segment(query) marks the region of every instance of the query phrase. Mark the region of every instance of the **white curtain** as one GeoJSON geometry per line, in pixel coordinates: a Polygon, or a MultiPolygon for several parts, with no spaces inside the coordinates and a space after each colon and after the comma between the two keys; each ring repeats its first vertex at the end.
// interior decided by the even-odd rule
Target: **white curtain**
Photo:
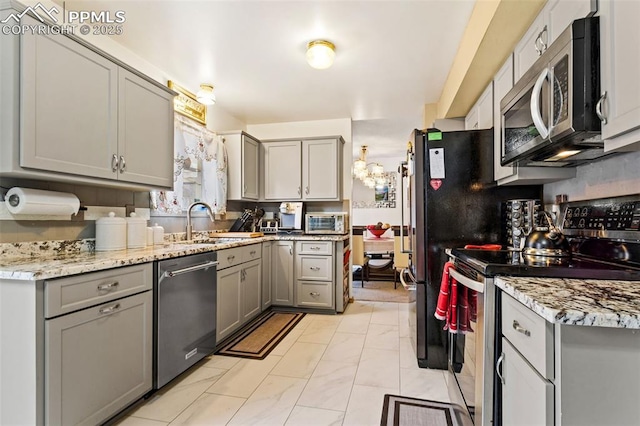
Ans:
{"type": "Polygon", "coordinates": [[[222,138],[196,122],[176,114],[174,125],[174,191],[151,191],[152,209],[169,214],[182,214],[193,201],[203,201],[210,205],[215,214],[226,214],[227,200],[227,154],[222,138]]]}

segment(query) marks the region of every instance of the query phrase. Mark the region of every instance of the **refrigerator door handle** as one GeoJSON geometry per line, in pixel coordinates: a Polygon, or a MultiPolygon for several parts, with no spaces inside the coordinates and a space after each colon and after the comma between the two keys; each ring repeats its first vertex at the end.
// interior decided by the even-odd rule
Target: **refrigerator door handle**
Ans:
{"type": "MultiPolygon", "coordinates": [[[[407,161],[400,162],[399,171],[401,176],[400,189],[400,206],[401,214],[400,237],[400,242],[401,252],[405,254],[411,254],[412,251],[406,249],[405,244],[404,226],[405,222],[404,213],[405,209],[404,202],[404,181],[407,171],[407,161]]],[[[406,229],[409,230],[409,227],[406,229]]]]}
{"type": "Polygon", "coordinates": [[[400,277],[400,281],[405,290],[410,291],[416,291],[416,286],[415,281],[413,284],[409,284],[404,280],[405,273],[407,274],[413,279],[411,275],[410,269],[406,268],[401,271],[399,275],[400,277]]]}

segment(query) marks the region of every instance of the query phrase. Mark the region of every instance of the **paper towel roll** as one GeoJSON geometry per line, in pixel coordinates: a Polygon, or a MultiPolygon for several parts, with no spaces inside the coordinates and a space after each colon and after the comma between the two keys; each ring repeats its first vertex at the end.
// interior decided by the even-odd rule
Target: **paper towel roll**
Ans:
{"type": "Polygon", "coordinates": [[[80,202],[76,195],[69,193],[14,187],[9,190],[5,197],[5,203],[9,212],[15,215],[69,215],[78,213],[80,206],[80,202]]]}

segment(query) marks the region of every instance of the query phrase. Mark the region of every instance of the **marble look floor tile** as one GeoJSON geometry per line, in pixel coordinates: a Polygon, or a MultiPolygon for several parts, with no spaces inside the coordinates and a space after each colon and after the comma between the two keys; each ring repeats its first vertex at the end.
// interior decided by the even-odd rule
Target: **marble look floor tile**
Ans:
{"type": "Polygon", "coordinates": [[[235,414],[247,399],[206,393],[201,396],[178,416],[169,426],[187,426],[185,425],[194,426],[207,425],[214,426],[219,425],[224,426],[235,414]]]}
{"type": "Polygon", "coordinates": [[[272,375],[300,378],[306,379],[310,378],[313,372],[327,347],[327,345],[303,342],[298,341],[292,345],[291,349],[286,353],[271,372],[272,375]]]}
{"type": "Polygon", "coordinates": [[[116,426],[167,426],[169,423],[159,421],[142,418],[138,417],[129,416],[120,420],[113,425],[116,426]]]}
{"type": "Polygon", "coordinates": [[[212,393],[243,398],[248,398],[283,357],[269,355],[268,357],[262,360],[255,360],[243,359],[232,368],[221,378],[206,390],[208,393],[212,393]]]}
{"type": "Polygon", "coordinates": [[[371,317],[371,313],[363,313],[361,314],[356,314],[344,317],[341,322],[339,326],[337,327],[336,332],[347,333],[352,333],[365,334],[367,333],[371,317]]]}
{"type": "Polygon", "coordinates": [[[288,419],[285,425],[288,426],[338,426],[342,425],[343,418],[345,413],[342,411],[334,411],[307,407],[295,406],[288,419]]]}
{"type": "Polygon", "coordinates": [[[399,381],[400,377],[399,366],[399,351],[370,348],[364,347],[355,380],[355,384],[368,386],[372,386],[399,389],[399,381]]]}
{"type": "Polygon", "coordinates": [[[238,411],[227,425],[267,425],[271,426],[284,424],[296,403],[305,386],[307,380],[287,377],[275,376],[269,375],[261,384],[247,401],[238,411]]]}
{"type": "Polygon", "coordinates": [[[345,426],[354,426],[379,425],[381,420],[384,397],[385,394],[398,394],[398,389],[391,387],[372,387],[368,386],[354,385],[350,397],[343,424],[345,426]]]}
{"type": "Polygon", "coordinates": [[[348,363],[353,363],[357,364],[360,360],[360,358],[365,339],[365,335],[360,334],[344,333],[336,332],[329,344],[322,357],[322,361],[336,361],[348,363]]]}
{"type": "Polygon", "coordinates": [[[413,346],[411,338],[406,337],[402,337],[399,339],[400,343],[400,367],[410,369],[419,369],[417,361],[417,354],[416,350],[413,346]]]}
{"type": "Polygon", "coordinates": [[[399,350],[399,333],[398,326],[381,324],[370,324],[366,337],[364,347],[393,350],[399,350]]]}
{"type": "Polygon", "coordinates": [[[240,362],[241,358],[213,355],[204,360],[203,366],[208,367],[212,367],[229,370],[239,362],[240,362]]]}
{"type": "Polygon", "coordinates": [[[400,369],[400,394],[403,396],[446,402],[450,402],[449,394],[443,370],[424,369],[400,369]]]}
{"type": "Polygon", "coordinates": [[[295,328],[301,330],[303,330],[307,328],[309,324],[311,324],[313,321],[318,315],[310,314],[306,314],[298,323],[295,328]]]}
{"type": "Polygon", "coordinates": [[[316,321],[311,322],[296,341],[300,342],[328,344],[333,336],[338,326],[338,322],[333,321],[314,320],[316,321]]]}
{"type": "Polygon", "coordinates": [[[411,331],[410,322],[410,318],[411,312],[406,306],[410,304],[399,304],[399,333],[401,338],[406,337],[410,337],[411,331]]]}
{"type": "Polygon", "coordinates": [[[178,378],[176,382],[170,384],[161,389],[155,394],[143,405],[134,410],[131,415],[137,417],[168,422],[173,420],[187,407],[192,403],[215,382],[221,379],[229,371],[221,369],[213,368],[201,367],[188,372],[185,376],[178,378]]]}
{"type": "Polygon", "coordinates": [[[302,334],[304,330],[303,329],[299,329],[296,327],[288,333],[282,341],[278,343],[276,347],[271,351],[270,355],[282,356],[286,354],[286,353],[302,334]]]}
{"type": "Polygon", "coordinates": [[[399,314],[398,303],[384,302],[375,302],[374,307],[371,318],[371,324],[376,324],[399,325],[399,314]]]}
{"type": "Polygon", "coordinates": [[[342,411],[346,409],[357,369],[357,365],[333,361],[320,361],[305,388],[296,405],[342,411]]]}

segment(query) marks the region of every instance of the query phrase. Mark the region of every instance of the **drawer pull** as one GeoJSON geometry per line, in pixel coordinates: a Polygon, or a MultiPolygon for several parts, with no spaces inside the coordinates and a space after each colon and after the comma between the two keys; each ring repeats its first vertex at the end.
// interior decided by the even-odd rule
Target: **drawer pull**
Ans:
{"type": "Polygon", "coordinates": [[[309,268],[313,271],[319,271],[320,269],[320,267],[311,267],[309,268]]]}
{"type": "Polygon", "coordinates": [[[110,283],[98,285],[97,287],[98,291],[109,291],[113,289],[119,285],[119,281],[115,281],[110,283]]]}
{"type": "Polygon", "coordinates": [[[515,330],[525,335],[526,336],[531,336],[531,332],[520,325],[517,320],[514,320],[512,325],[515,330]]]}
{"type": "Polygon", "coordinates": [[[113,312],[117,310],[120,308],[120,304],[118,303],[109,307],[103,308],[102,307],[99,311],[100,314],[105,315],[115,313],[113,312]]]}
{"type": "Polygon", "coordinates": [[[320,250],[321,248],[322,247],[314,246],[309,248],[311,249],[309,250],[320,250]]]}
{"type": "Polygon", "coordinates": [[[320,293],[318,292],[311,292],[309,293],[310,295],[315,297],[320,296],[320,293]]]}
{"type": "Polygon", "coordinates": [[[229,255],[227,258],[228,262],[232,262],[235,258],[235,256],[233,255],[229,255]]]}
{"type": "Polygon", "coordinates": [[[257,255],[256,254],[256,250],[252,250],[251,252],[250,250],[250,255],[253,256],[257,255]]]}

